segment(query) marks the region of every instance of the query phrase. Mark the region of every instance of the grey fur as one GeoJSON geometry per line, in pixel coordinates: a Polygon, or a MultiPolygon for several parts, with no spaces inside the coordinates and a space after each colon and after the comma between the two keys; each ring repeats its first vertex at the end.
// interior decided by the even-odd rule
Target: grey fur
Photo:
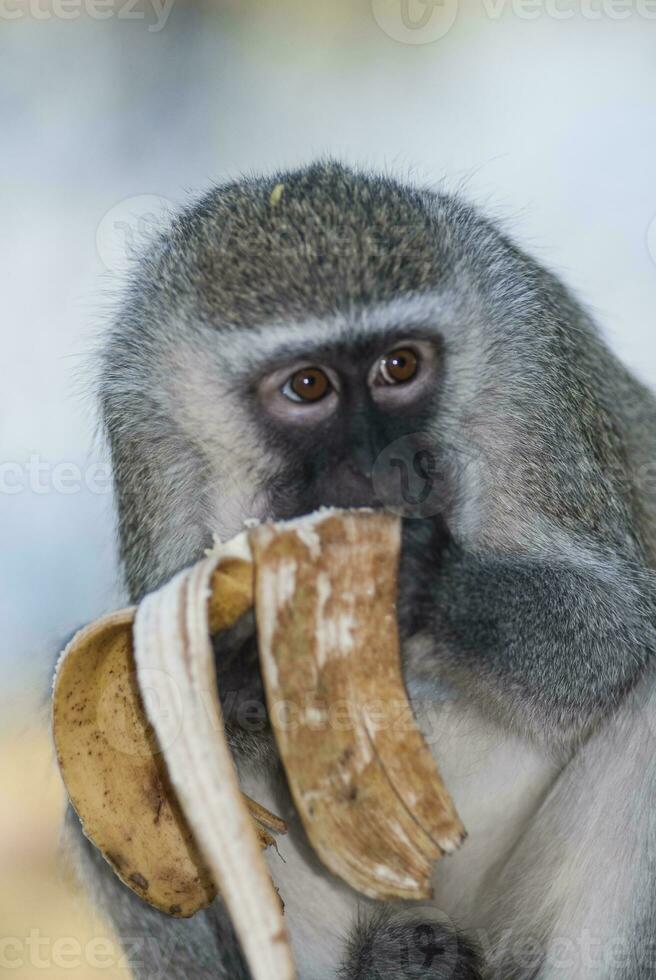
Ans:
{"type": "Polygon", "coordinates": [[[342,971],[343,980],[445,980],[482,980],[479,954],[468,938],[464,936],[444,917],[434,913],[420,916],[410,908],[401,911],[388,908],[382,908],[358,922],[348,948],[347,959],[342,971]]]}
{"type": "MultiPolygon", "coordinates": [[[[619,839],[608,796],[603,814],[589,803],[597,780],[617,786],[645,812],[653,798],[653,763],[646,773],[625,760],[635,693],[644,689],[654,646],[655,484],[656,402],[607,350],[589,316],[565,288],[470,207],[450,197],[324,163],[305,169],[219,187],[175,219],[140,261],[104,350],[100,396],[115,472],[122,559],[134,601],[200,555],[214,533],[233,534],[247,517],[290,516],[325,501],[321,482],[309,488],[308,459],[321,445],[295,449],[281,433],[268,430],[258,411],[253,379],[290,354],[340,350],[353,358],[392,339],[420,333],[440,346],[443,363],[439,386],[416,418],[388,419],[377,434],[354,428],[362,413],[353,411],[348,438],[375,456],[391,441],[420,429],[430,440],[441,466],[443,509],[422,521],[408,521],[400,603],[408,685],[454,705],[536,758],[532,812],[524,812],[518,846],[491,854],[488,881],[466,925],[482,930],[490,975],[509,977],[555,978],[548,952],[577,891],[549,892],[543,876],[563,876],[568,842],[575,841],[596,890],[603,889],[593,858],[602,839],[605,860],[633,889],[630,903],[603,916],[603,929],[645,944],[654,927],[653,882],[640,848],[619,839]],[[537,938],[538,966],[518,967],[500,937],[514,925],[516,936],[537,938]],[[596,820],[599,837],[577,830],[596,820]],[[271,202],[275,185],[284,184],[283,196],[271,202]]],[[[167,976],[205,976],[210,961],[218,978],[232,942],[219,914],[170,925],[115,887],[114,917],[124,935],[136,915],[147,931],[185,935],[185,954],[167,976]]],[[[399,923],[376,911],[357,929],[334,967],[351,980],[373,980],[367,949],[398,945],[399,923]]],[[[476,979],[481,973],[471,941],[463,937],[427,976],[476,979]]],[[[647,976],[637,952],[626,967],[596,975],[626,980],[647,976]]],[[[410,966],[384,975],[400,979],[420,975],[410,966]]],[[[342,460],[326,458],[337,474],[342,460]]]]}

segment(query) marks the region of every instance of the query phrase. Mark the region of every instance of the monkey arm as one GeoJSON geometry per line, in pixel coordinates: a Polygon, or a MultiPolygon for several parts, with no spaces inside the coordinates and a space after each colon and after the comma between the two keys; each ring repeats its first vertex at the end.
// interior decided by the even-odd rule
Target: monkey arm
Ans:
{"type": "Polygon", "coordinates": [[[561,560],[472,554],[450,542],[440,563],[434,595],[434,628],[438,644],[442,644],[447,670],[460,678],[465,671],[470,684],[481,685],[502,711],[520,723],[574,733],[610,711],[637,680],[655,647],[654,573],[615,557],[596,560],[581,548],[578,563],[569,554],[561,560]]]}
{"type": "Polygon", "coordinates": [[[595,733],[564,768],[500,875],[490,882],[481,906],[486,909],[485,932],[490,949],[489,975],[507,980],[526,978],[527,964],[516,961],[528,949],[533,958],[531,976],[539,980],[649,980],[656,967],[656,891],[654,880],[656,775],[653,760],[656,743],[656,678],[651,668],[613,717],[595,733]]]}

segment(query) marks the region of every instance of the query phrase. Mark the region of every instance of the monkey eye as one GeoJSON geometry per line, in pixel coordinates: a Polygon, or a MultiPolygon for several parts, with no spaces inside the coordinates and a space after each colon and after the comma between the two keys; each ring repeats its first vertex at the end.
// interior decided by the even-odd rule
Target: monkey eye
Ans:
{"type": "Polygon", "coordinates": [[[380,361],[377,380],[378,384],[393,385],[403,384],[413,379],[417,373],[419,366],[419,360],[417,354],[409,348],[400,348],[385,355],[380,361]]]}
{"type": "Polygon", "coordinates": [[[322,369],[314,367],[309,367],[296,371],[285,383],[281,389],[282,394],[290,400],[297,403],[307,402],[309,403],[318,402],[326,396],[332,387],[329,379],[322,369]]]}

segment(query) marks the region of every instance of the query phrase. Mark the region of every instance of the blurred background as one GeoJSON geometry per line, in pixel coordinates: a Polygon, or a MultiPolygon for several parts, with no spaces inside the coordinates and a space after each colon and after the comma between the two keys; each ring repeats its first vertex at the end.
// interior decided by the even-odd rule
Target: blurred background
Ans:
{"type": "Polygon", "coordinates": [[[459,192],[500,220],[517,239],[568,281],[595,312],[612,346],[646,382],[656,383],[656,1],[643,0],[333,0],[327,4],[298,0],[141,0],[0,0],[0,253],[3,267],[0,408],[0,604],[4,641],[0,653],[0,969],[18,977],[127,977],[130,970],[56,858],[63,801],[47,732],[47,696],[54,656],[71,630],[123,601],[116,573],[108,464],[97,432],[92,390],[94,353],[118,292],[130,252],[169,211],[215,183],[243,174],[295,165],[325,154],[459,192]]]}

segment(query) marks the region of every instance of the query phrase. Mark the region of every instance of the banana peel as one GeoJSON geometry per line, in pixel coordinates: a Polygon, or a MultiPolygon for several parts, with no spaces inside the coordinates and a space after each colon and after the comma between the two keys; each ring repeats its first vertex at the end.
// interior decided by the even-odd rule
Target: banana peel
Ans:
{"type": "Polygon", "coordinates": [[[60,771],[86,836],[90,838],[126,885],[155,907],[174,916],[189,916],[210,903],[220,889],[255,980],[292,980],[295,973],[281,905],[260,850],[273,842],[272,832],[285,832],[284,822],[241,793],[225,736],[217,690],[210,633],[230,625],[252,605],[252,566],[228,547],[200,562],[145,599],[138,608],[112,613],[79,632],[62,654],[55,676],[53,698],[53,731],[60,771]]]}
{"type": "Polygon", "coordinates": [[[104,617],[77,634],[65,651],[57,673],[53,709],[54,735],[60,769],[73,807],[81,818],[85,834],[96,844],[119,877],[152,905],[172,915],[188,916],[211,902],[217,891],[208,869],[197,848],[172,789],[162,755],[144,713],[136,677],[132,648],[132,628],[135,610],[129,609],[104,617]]]}
{"type": "Polygon", "coordinates": [[[218,890],[225,902],[255,980],[291,980],[295,975],[283,911],[260,850],[286,829],[283,821],[241,793],[225,736],[210,639],[255,605],[261,666],[269,714],[291,792],[310,842],[326,866],[363,894],[379,899],[428,897],[434,861],[459,845],[465,833],[430,753],[411,715],[401,673],[395,606],[401,522],[395,517],[372,511],[326,511],[289,523],[261,525],[220,546],[134,607],[104,617],[79,632],[62,654],[54,680],[53,733],[61,773],[86,835],[97,845],[120,878],[152,905],[174,916],[188,916],[211,902],[218,890]],[[389,710],[381,724],[380,705],[389,710]]]}
{"type": "Polygon", "coordinates": [[[411,715],[402,677],[395,609],[400,532],[399,519],[380,512],[326,512],[294,522],[262,525],[250,532],[255,568],[255,604],[261,662],[270,717],[294,801],[312,845],[325,865],[363,894],[376,899],[417,899],[431,896],[430,881],[435,860],[460,845],[465,832],[427,746],[411,715]]]}

